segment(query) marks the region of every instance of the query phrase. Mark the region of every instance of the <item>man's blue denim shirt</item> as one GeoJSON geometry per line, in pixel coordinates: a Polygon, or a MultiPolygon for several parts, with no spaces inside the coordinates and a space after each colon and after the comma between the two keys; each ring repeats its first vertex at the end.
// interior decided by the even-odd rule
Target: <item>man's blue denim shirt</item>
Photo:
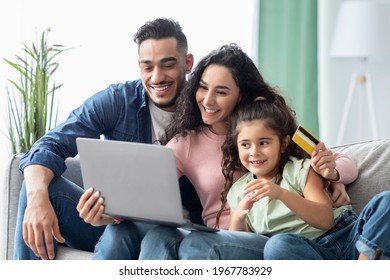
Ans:
{"type": "Polygon", "coordinates": [[[152,139],[151,130],[151,119],[147,102],[147,95],[142,84],[141,80],[136,80],[127,82],[123,84],[115,84],[111,85],[106,89],[99,92],[87,100],[78,108],[72,111],[67,120],[50,131],[36,142],[28,152],[22,157],[19,167],[22,172],[27,165],[37,164],[45,166],[49,168],[54,172],[56,176],[60,176],[66,169],[65,158],[77,156],[76,137],[97,138],[104,134],[105,139],[126,141],[147,143],[151,143],[152,139]]]}

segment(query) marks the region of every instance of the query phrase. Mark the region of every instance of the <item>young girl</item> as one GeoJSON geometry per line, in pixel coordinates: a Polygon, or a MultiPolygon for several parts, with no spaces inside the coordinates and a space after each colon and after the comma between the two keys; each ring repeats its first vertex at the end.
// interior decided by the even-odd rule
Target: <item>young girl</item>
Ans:
{"type": "Polygon", "coordinates": [[[390,258],[389,238],[390,232],[390,192],[384,192],[373,198],[358,217],[349,205],[333,209],[328,188],[328,182],[314,172],[310,164],[310,160],[305,157],[301,150],[291,139],[297,127],[294,114],[282,97],[268,98],[259,97],[253,102],[241,107],[232,117],[232,129],[223,146],[223,171],[227,181],[222,196],[222,202],[230,205],[231,211],[230,230],[253,232],[270,237],[264,248],[264,259],[361,259],[390,258]],[[232,175],[238,169],[248,172],[234,183],[232,175]]]}

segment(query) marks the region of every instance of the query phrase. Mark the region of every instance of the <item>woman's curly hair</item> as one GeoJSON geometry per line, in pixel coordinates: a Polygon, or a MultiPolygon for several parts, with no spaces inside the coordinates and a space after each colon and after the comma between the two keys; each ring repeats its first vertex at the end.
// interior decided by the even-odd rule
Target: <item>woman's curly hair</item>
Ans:
{"type": "Polygon", "coordinates": [[[238,105],[245,104],[253,100],[257,95],[268,94],[274,94],[268,85],[264,82],[263,78],[251,58],[236,44],[224,45],[217,49],[211,52],[200,60],[190,75],[177,100],[177,107],[172,119],[172,122],[167,126],[165,135],[161,141],[164,145],[172,138],[181,136],[185,137],[189,130],[199,131],[201,127],[207,125],[202,121],[201,113],[197,104],[195,95],[198,89],[201,78],[205,69],[211,65],[216,65],[223,66],[229,69],[240,91],[240,100],[238,105]]]}
{"type": "MultiPolygon", "coordinates": [[[[276,89],[271,87],[263,78],[258,69],[250,57],[236,44],[228,44],[214,50],[200,60],[190,75],[188,81],[183,88],[177,100],[177,108],[173,115],[172,121],[166,128],[165,135],[161,141],[164,146],[167,142],[176,137],[186,137],[189,131],[200,131],[206,124],[203,122],[200,110],[196,101],[196,95],[203,73],[208,66],[213,65],[223,66],[230,70],[231,74],[239,89],[239,101],[232,113],[232,116],[237,116],[237,109],[252,103],[257,97],[263,97],[267,100],[284,102],[284,99],[278,94],[276,89]]],[[[217,216],[217,226],[222,212],[226,205],[227,185],[229,189],[233,181],[233,175],[236,170],[244,170],[238,158],[238,153],[230,134],[223,146],[223,153],[222,170],[226,181],[225,188],[221,190],[221,199],[223,203],[221,210],[217,216]]],[[[232,122],[229,117],[228,124],[232,122]]]]}

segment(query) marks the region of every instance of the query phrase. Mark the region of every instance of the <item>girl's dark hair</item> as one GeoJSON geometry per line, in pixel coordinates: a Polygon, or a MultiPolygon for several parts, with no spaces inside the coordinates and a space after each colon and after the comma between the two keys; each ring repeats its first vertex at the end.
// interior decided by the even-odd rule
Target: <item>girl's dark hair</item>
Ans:
{"type": "MultiPolygon", "coordinates": [[[[257,120],[263,120],[266,127],[274,131],[278,136],[281,144],[287,135],[291,139],[297,128],[296,115],[294,111],[287,105],[284,98],[280,94],[275,94],[271,97],[263,98],[259,98],[249,103],[240,106],[231,117],[231,124],[229,133],[222,147],[223,158],[222,161],[222,171],[225,178],[225,185],[221,195],[222,206],[217,215],[217,225],[221,214],[226,205],[228,192],[233,184],[233,176],[236,170],[246,171],[239,158],[237,143],[237,136],[239,132],[239,125],[243,122],[247,122],[257,120]]],[[[303,150],[292,141],[290,141],[284,152],[282,152],[275,183],[279,184],[282,179],[282,174],[284,167],[289,160],[290,156],[293,156],[302,159],[307,157],[303,150]]]]}
{"type": "Polygon", "coordinates": [[[138,49],[142,42],[148,39],[158,39],[171,38],[171,37],[176,39],[178,48],[186,55],[188,51],[188,46],[187,39],[185,35],[182,30],[182,28],[179,23],[169,18],[158,18],[154,20],[146,22],[143,26],[141,26],[135,34],[133,41],[138,44],[138,49]]]}
{"type": "Polygon", "coordinates": [[[201,113],[198,107],[195,96],[199,86],[200,80],[204,71],[208,66],[213,65],[223,66],[229,69],[240,91],[240,99],[239,104],[235,107],[251,102],[258,96],[264,96],[266,97],[274,95],[274,90],[266,83],[252,60],[240,47],[235,44],[225,45],[211,52],[200,60],[190,75],[188,81],[183,88],[177,100],[177,107],[171,122],[166,129],[165,137],[161,140],[164,145],[171,139],[176,136],[186,137],[188,130],[200,131],[201,127],[207,125],[202,121],[201,113]]]}

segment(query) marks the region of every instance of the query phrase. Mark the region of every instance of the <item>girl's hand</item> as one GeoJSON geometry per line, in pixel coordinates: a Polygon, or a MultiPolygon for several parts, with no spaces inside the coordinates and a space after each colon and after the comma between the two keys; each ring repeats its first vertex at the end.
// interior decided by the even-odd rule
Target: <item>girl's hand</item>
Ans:
{"type": "Polygon", "coordinates": [[[234,212],[231,209],[231,216],[229,230],[242,231],[249,231],[249,229],[246,222],[246,217],[253,205],[252,198],[248,195],[247,195],[243,197],[243,198],[237,206],[237,207],[234,212]]]}
{"type": "Polygon", "coordinates": [[[237,209],[235,210],[234,215],[236,219],[241,221],[245,220],[247,215],[251,209],[253,205],[252,197],[249,195],[245,195],[238,205],[237,209]]]}
{"type": "Polygon", "coordinates": [[[112,223],[117,225],[120,221],[108,215],[103,214],[104,210],[104,199],[101,197],[99,192],[93,192],[93,188],[88,188],[80,198],[79,202],[76,208],[80,216],[85,222],[90,224],[94,226],[100,226],[112,223]]]}
{"type": "Polygon", "coordinates": [[[251,202],[253,203],[265,197],[268,197],[272,199],[280,199],[283,189],[278,185],[270,181],[263,179],[256,179],[248,183],[248,184],[244,189],[244,195],[248,196],[249,194],[251,202]]]}
{"type": "Polygon", "coordinates": [[[337,181],[339,178],[339,174],[336,168],[336,164],[334,155],[332,151],[327,148],[323,142],[319,142],[314,148],[314,150],[311,156],[311,165],[315,172],[322,176],[324,178],[333,181],[337,181]]]}

